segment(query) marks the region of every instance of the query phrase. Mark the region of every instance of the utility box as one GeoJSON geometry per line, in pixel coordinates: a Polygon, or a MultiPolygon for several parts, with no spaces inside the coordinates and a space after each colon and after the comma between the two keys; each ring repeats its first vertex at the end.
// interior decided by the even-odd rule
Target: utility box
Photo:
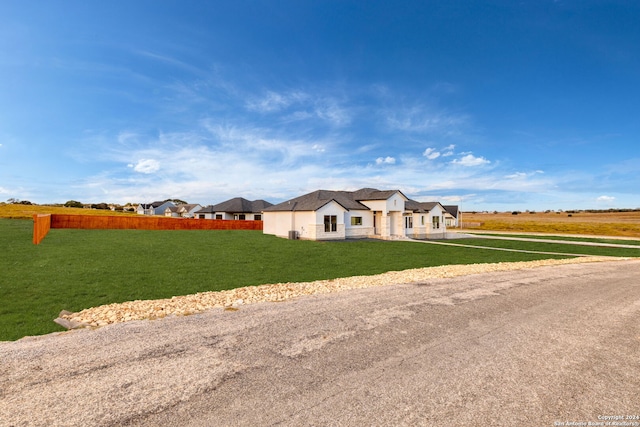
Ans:
{"type": "Polygon", "coordinates": [[[294,230],[290,230],[288,233],[288,238],[291,240],[297,240],[298,238],[298,231],[294,230]]]}

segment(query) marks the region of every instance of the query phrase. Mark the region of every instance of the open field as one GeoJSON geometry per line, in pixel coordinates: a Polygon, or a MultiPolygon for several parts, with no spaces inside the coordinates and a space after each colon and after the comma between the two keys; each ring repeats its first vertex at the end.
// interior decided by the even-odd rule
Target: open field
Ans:
{"type": "MultiPolygon", "coordinates": [[[[28,335],[36,335],[63,330],[52,321],[63,309],[75,312],[91,307],[117,302],[169,298],[174,296],[263,284],[287,282],[301,282],[380,273],[440,265],[509,262],[564,257],[456,247],[446,247],[408,242],[360,241],[332,242],[295,241],[277,238],[254,231],[201,231],[96,230],[53,229],[40,246],[31,244],[32,221],[0,219],[0,241],[3,251],[0,261],[0,294],[4,297],[0,309],[0,340],[13,340],[28,335]]],[[[627,256],[628,252],[600,247],[597,255],[627,256]]],[[[521,241],[519,248],[534,249],[545,245],[521,241]]],[[[575,253],[576,247],[572,246],[563,252],[575,253]]]]}
{"type": "Polygon", "coordinates": [[[591,213],[587,212],[569,213],[558,213],[554,212],[546,213],[529,213],[525,212],[515,215],[511,213],[462,213],[463,228],[467,228],[472,231],[486,230],[531,233],[529,232],[543,233],[600,236],[608,236],[640,238],[640,211],[633,212],[605,212],[591,213]]]}
{"type": "Polygon", "coordinates": [[[32,219],[34,214],[66,214],[89,215],[138,215],[135,213],[129,212],[127,213],[108,210],[75,208],[41,205],[4,204],[0,204],[0,218],[17,219],[32,219]]]}

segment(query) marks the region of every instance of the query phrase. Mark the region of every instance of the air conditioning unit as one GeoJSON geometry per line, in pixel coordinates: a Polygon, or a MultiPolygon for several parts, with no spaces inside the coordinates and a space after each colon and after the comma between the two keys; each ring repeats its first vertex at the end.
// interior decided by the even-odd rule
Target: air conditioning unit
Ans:
{"type": "Polygon", "coordinates": [[[288,238],[291,240],[297,240],[298,238],[298,231],[294,230],[290,230],[288,233],[288,238]]]}

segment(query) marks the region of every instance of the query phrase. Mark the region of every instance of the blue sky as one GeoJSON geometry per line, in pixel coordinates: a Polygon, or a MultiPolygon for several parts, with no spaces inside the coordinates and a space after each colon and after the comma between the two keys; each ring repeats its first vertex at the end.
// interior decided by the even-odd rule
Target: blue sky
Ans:
{"type": "Polygon", "coordinates": [[[205,205],[237,197],[278,202],[318,189],[353,190],[363,187],[401,190],[412,199],[460,205],[463,210],[528,210],[640,207],[640,2],[630,1],[296,1],[141,1],[40,1],[6,0],[0,3],[0,200],[15,198],[40,203],[150,202],[174,197],[205,205]]]}

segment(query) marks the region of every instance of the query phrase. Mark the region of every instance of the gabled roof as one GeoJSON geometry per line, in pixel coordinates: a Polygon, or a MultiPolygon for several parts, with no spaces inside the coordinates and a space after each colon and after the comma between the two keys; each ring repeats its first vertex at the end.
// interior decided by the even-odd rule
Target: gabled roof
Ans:
{"type": "Polygon", "coordinates": [[[211,208],[213,207],[212,205],[208,205],[208,206],[202,208],[195,212],[196,213],[213,213],[216,211],[211,208]]]}
{"type": "Polygon", "coordinates": [[[167,203],[171,203],[172,206],[173,204],[173,203],[169,201],[154,201],[156,202],[148,203],[142,203],[138,205],[138,207],[142,207],[144,209],[154,209],[158,208],[167,203]]]}
{"type": "Polygon", "coordinates": [[[177,207],[180,211],[184,211],[183,210],[188,212],[195,208],[196,207],[201,205],[198,204],[182,204],[177,206],[177,207]]]}
{"type": "Polygon", "coordinates": [[[459,209],[457,205],[443,205],[444,209],[454,217],[457,218],[458,216],[458,209],[459,209]]]}
{"type": "Polygon", "coordinates": [[[398,190],[388,190],[382,191],[370,188],[364,188],[353,192],[347,191],[319,190],[295,198],[265,209],[266,212],[283,211],[316,211],[332,201],[337,203],[347,210],[371,210],[360,202],[368,200],[386,200],[396,193],[403,194],[398,190]]]}
{"type": "Polygon", "coordinates": [[[347,210],[368,210],[368,208],[350,197],[349,192],[325,190],[318,190],[264,209],[265,212],[284,211],[316,211],[332,201],[337,203],[347,210]]]}
{"type": "Polygon", "coordinates": [[[201,213],[226,212],[233,213],[258,213],[273,204],[263,200],[250,201],[241,197],[237,197],[215,205],[210,205],[196,212],[201,213]]]}
{"type": "Polygon", "coordinates": [[[379,190],[371,188],[365,188],[352,192],[354,200],[362,201],[365,200],[385,200],[389,199],[392,195],[396,193],[400,193],[406,199],[407,199],[401,191],[397,190],[379,190]]]}
{"type": "Polygon", "coordinates": [[[414,200],[408,200],[405,204],[405,210],[409,210],[418,213],[426,213],[431,211],[435,206],[439,205],[439,202],[418,202],[414,200]]]}

